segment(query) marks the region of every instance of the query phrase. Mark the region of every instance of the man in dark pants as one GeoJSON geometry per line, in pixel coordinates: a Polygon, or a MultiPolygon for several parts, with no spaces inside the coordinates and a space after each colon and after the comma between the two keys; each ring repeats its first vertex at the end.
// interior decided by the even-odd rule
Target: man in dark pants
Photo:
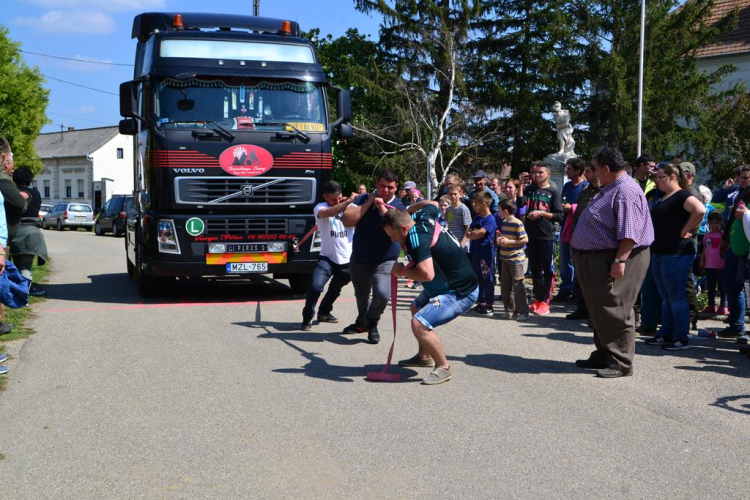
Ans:
{"type": "Polygon", "coordinates": [[[596,349],[588,359],[575,361],[578,367],[597,370],[597,377],[614,378],[632,375],[635,346],[634,312],[633,307],[648,267],[650,256],[649,247],[655,238],[646,199],[640,187],[625,171],[625,162],[619,150],[605,146],[594,158],[595,173],[602,186],[599,194],[581,215],[571,240],[575,268],[579,271],[580,285],[593,320],[596,349]]]}
{"type": "Polygon", "coordinates": [[[344,211],[354,200],[356,195],[352,194],[349,198],[343,198],[340,185],[335,181],[328,181],[323,188],[323,197],[325,201],[315,206],[313,210],[321,238],[321,249],[318,263],[313,273],[312,281],[307,293],[306,301],[303,311],[302,331],[309,331],[312,327],[312,321],[318,299],[329,279],[333,278],[327,292],[321,303],[317,318],[319,323],[337,323],[338,319],[332,314],[333,304],[340,294],[342,288],[350,282],[350,275],[349,264],[352,250],[353,228],[346,228],[341,220],[344,211]]]}
{"type": "Polygon", "coordinates": [[[346,208],[343,218],[344,226],[355,227],[352,256],[350,263],[351,280],[354,287],[358,313],[355,323],[344,329],[343,334],[352,334],[368,332],[368,341],[373,344],[378,344],[380,337],[377,326],[390,298],[391,269],[399,256],[401,248],[399,244],[392,241],[382,227],[382,216],[390,207],[404,209],[403,203],[395,196],[398,186],[398,178],[396,172],[386,167],[380,172],[377,179],[375,192],[358,196],[351,205],[346,208]]]}

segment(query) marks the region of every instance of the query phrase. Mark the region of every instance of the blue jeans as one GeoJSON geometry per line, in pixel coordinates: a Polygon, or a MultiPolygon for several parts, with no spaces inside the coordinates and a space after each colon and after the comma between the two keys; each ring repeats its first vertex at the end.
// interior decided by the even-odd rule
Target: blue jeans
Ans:
{"type": "Polygon", "coordinates": [[[305,305],[303,311],[303,321],[311,321],[315,312],[315,308],[318,299],[329,279],[333,278],[327,292],[320,305],[319,315],[327,315],[331,313],[335,301],[339,296],[342,288],[350,282],[349,264],[341,265],[336,264],[327,258],[321,256],[313,273],[311,284],[308,290],[305,305]]]}
{"type": "Polygon", "coordinates": [[[453,294],[445,294],[430,298],[423,291],[412,303],[418,311],[413,317],[426,327],[431,330],[438,326],[445,324],[464,313],[476,302],[479,295],[479,286],[472,293],[465,297],[459,298],[453,294]]]}
{"type": "Polygon", "coordinates": [[[651,254],[651,267],[657,287],[662,299],[662,326],[658,335],[676,340],[687,340],[690,324],[690,311],[686,291],[687,283],[695,254],[682,255],[651,254]]]}
{"type": "Polygon", "coordinates": [[[650,265],[645,276],[641,289],[641,321],[644,328],[651,330],[655,330],[658,324],[662,306],[662,300],[654,278],[652,266],[650,265]]]}
{"type": "Polygon", "coordinates": [[[571,258],[571,253],[570,244],[567,242],[561,242],[559,248],[559,270],[561,281],[559,292],[565,292],[574,293],[574,282],[575,278],[574,269],[571,258]]]}
{"type": "Polygon", "coordinates": [[[471,253],[472,261],[472,268],[477,278],[479,285],[479,289],[478,304],[484,306],[493,307],[494,301],[494,288],[493,284],[494,270],[494,247],[476,249],[471,253]]]}
{"type": "Polygon", "coordinates": [[[741,268],[744,272],[746,258],[736,256],[730,248],[726,253],[725,257],[724,278],[724,287],[730,314],[729,315],[729,327],[739,332],[744,332],[745,328],[744,318],[745,310],[744,281],[737,276],[741,268]]]}
{"type": "Polygon", "coordinates": [[[533,282],[533,292],[534,300],[541,302],[549,302],[552,291],[554,279],[554,274],[553,261],[555,240],[547,240],[531,239],[527,246],[527,256],[529,260],[529,265],[533,282]]]}

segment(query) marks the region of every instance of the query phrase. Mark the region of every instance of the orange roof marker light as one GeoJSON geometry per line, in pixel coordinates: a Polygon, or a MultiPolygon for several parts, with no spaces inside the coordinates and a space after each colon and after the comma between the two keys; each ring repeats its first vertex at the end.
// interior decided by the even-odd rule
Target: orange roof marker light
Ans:
{"type": "Polygon", "coordinates": [[[177,30],[183,30],[184,28],[182,15],[180,14],[175,14],[173,17],[173,27],[177,30]]]}
{"type": "Polygon", "coordinates": [[[291,35],[291,22],[287,20],[283,21],[282,22],[280,32],[280,34],[285,35],[291,35]]]}

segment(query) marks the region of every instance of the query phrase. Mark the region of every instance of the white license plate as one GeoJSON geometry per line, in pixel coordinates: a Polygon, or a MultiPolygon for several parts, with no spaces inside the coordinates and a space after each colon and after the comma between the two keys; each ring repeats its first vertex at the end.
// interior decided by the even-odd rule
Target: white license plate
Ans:
{"type": "Polygon", "coordinates": [[[255,262],[253,263],[226,263],[226,273],[260,273],[268,271],[268,262],[255,262]]]}

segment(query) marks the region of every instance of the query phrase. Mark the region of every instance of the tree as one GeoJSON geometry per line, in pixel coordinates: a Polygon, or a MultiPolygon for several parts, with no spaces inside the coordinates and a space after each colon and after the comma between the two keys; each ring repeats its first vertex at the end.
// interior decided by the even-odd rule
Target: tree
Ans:
{"type": "MultiPolygon", "coordinates": [[[[705,152],[705,146],[719,143],[716,131],[699,125],[706,122],[706,116],[740,89],[734,88],[721,92],[710,89],[734,68],[725,65],[713,73],[699,72],[696,67],[696,49],[708,44],[737,21],[737,12],[731,13],[715,25],[707,24],[715,0],[696,0],[680,3],[676,0],[649,0],[646,20],[643,138],[643,149],[656,155],[682,155],[687,158],[695,151],[705,152]]],[[[638,65],[640,13],[629,0],[600,0],[594,4],[581,4],[578,11],[580,23],[589,41],[587,53],[589,93],[587,107],[587,142],[594,147],[607,143],[618,145],[626,156],[636,157],[637,119],[638,65]]]]}
{"type": "Polygon", "coordinates": [[[421,160],[422,168],[410,171],[417,179],[423,176],[419,172],[426,172],[427,196],[438,185],[461,158],[478,150],[479,146],[500,132],[489,120],[490,110],[476,105],[468,97],[463,79],[463,62],[467,60],[465,50],[470,22],[480,11],[480,2],[437,0],[354,0],[357,8],[366,12],[376,11],[384,16],[380,40],[390,59],[395,75],[392,88],[392,116],[382,123],[373,123],[355,128],[374,139],[381,146],[383,158],[408,154],[421,160]]]}
{"type": "Polygon", "coordinates": [[[7,28],[0,26],[0,135],[8,139],[14,152],[14,158],[17,166],[26,166],[37,172],[41,171],[43,166],[35,150],[35,141],[42,127],[49,122],[46,117],[45,112],[48,101],[49,91],[42,87],[44,80],[38,68],[32,68],[26,65],[21,56],[20,45],[9,38],[7,28]]]}

